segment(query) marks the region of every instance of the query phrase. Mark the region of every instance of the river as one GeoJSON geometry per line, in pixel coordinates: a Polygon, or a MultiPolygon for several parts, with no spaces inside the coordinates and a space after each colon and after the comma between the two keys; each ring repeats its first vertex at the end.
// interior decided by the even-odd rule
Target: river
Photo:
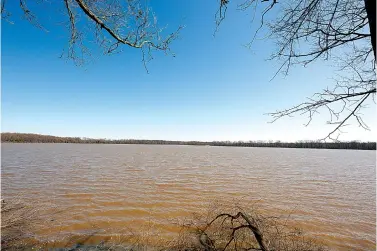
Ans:
{"type": "Polygon", "coordinates": [[[97,235],[97,239],[110,237],[128,227],[136,228],[147,222],[152,224],[165,237],[173,236],[180,230],[173,220],[184,219],[201,210],[212,201],[233,199],[243,201],[257,202],[260,208],[277,215],[289,215],[293,222],[311,236],[319,238],[333,250],[376,250],[376,151],[308,149],[248,148],[230,147],[151,145],[102,145],[68,144],[2,144],[2,198],[18,196],[47,212],[59,209],[53,220],[40,225],[35,232],[38,239],[43,240],[53,239],[58,240],[74,236],[84,235],[93,230],[108,229],[97,235]]]}

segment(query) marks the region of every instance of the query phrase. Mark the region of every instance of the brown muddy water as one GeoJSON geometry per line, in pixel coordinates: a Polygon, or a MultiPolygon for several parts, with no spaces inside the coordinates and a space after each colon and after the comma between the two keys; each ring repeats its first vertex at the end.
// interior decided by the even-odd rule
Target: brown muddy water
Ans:
{"type": "Polygon", "coordinates": [[[69,236],[85,235],[106,229],[95,236],[106,239],[119,234],[126,228],[136,229],[144,224],[150,224],[168,239],[173,236],[180,230],[175,221],[189,217],[193,213],[203,210],[211,201],[232,199],[246,201],[258,201],[259,208],[263,208],[276,215],[289,215],[294,224],[312,236],[317,237],[334,250],[376,250],[376,151],[259,148],[214,147],[198,146],[118,145],[46,144],[2,144],[2,156],[1,185],[3,198],[22,195],[23,199],[37,206],[41,210],[47,212],[59,209],[53,220],[44,222],[35,232],[39,240],[63,240],[69,236]]]}

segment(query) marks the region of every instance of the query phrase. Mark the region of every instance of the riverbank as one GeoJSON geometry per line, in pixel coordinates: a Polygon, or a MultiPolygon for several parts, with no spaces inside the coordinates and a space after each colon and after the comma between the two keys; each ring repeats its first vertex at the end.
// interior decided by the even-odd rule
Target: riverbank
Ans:
{"type": "Polygon", "coordinates": [[[376,142],[359,142],[355,141],[347,142],[333,142],[311,141],[288,142],[274,141],[233,141],[235,142],[227,141],[181,141],[159,140],[148,140],[126,139],[97,139],[73,137],[61,137],[28,133],[1,133],[1,143],[62,143],[85,144],[137,144],[160,145],[186,145],[209,146],[243,147],[260,147],[283,148],[331,149],[342,149],[365,150],[376,150],[376,142]]]}

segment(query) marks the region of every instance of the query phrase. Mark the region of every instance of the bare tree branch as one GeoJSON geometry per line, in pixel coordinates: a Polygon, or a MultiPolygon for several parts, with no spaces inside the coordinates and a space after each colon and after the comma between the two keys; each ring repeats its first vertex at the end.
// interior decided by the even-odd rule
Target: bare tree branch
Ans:
{"type": "Polygon", "coordinates": [[[269,251],[269,249],[264,239],[263,233],[260,230],[257,223],[254,221],[253,223],[243,212],[239,212],[235,215],[233,215],[225,213],[217,215],[212,221],[208,223],[207,227],[203,230],[203,233],[216,221],[221,218],[229,218],[233,223],[233,220],[242,219],[247,223],[245,224],[241,224],[240,226],[234,227],[230,230],[232,230],[231,237],[229,241],[225,246],[223,250],[224,251],[234,239],[234,236],[235,232],[241,229],[246,228],[250,230],[255,237],[260,247],[260,250],[265,251],[269,251]]]}
{"type": "MultiPolygon", "coordinates": [[[[24,18],[29,22],[35,26],[47,32],[47,31],[39,22],[37,18],[28,8],[26,4],[25,0],[19,0],[19,5],[22,10],[24,14],[24,18]]],[[[2,12],[4,8],[5,10],[5,2],[3,2],[2,5],[2,12]]]]}
{"type": "Polygon", "coordinates": [[[310,98],[305,102],[287,109],[280,110],[267,114],[272,116],[272,122],[283,117],[289,117],[297,113],[308,115],[308,122],[306,126],[310,124],[314,115],[319,113],[319,108],[325,108],[329,113],[330,119],[328,123],[337,125],[334,130],[324,139],[332,139],[331,135],[339,131],[352,117],[363,129],[369,129],[362,119],[360,112],[368,98],[374,99],[376,91],[375,56],[375,1],[365,0],[283,0],[278,3],[274,0],[246,0],[240,5],[240,9],[244,11],[260,2],[268,2],[268,6],[261,14],[260,25],[255,32],[248,47],[252,46],[261,28],[267,28],[269,32],[268,38],[275,40],[277,49],[270,59],[276,59],[282,62],[272,79],[280,72],[287,74],[293,65],[301,64],[305,66],[317,60],[333,60],[338,64],[342,74],[335,82],[335,86],[332,90],[326,89],[310,98]],[[268,23],[265,18],[273,7],[279,8],[274,16],[269,16],[268,23]],[[339,105],[341,109],[334,109],[339,105]],[[343,112],[347,114],[342,116],[343,112]]]}
{"type": "MultiPolygon", "coordinates": [[[[161,51],[167,54],[170,53],[170,45],[178,36],[183,26],[180,26],[170,34],[165,34],[164,29],[159,28],[157,24],[157,20],[153,13],[144,1],[139,0],[64,0],[65,15],[67,15],[68,23],[67,28],[70,33],[68,49],[62,55],[74,61],[77,65],[81,65],[85,63],[87,57],[91,55],[88,44],[94,36],[98,46],[102,47],[105,54],[116,53],[121,51],[121,45],[141,50],[144,67],[152,58],[152,51],[161,51]],[[82,17],[88,17],[83,19],[82,17]]],[[[27,6],[27,0],[19,0],[19,5],[23,12],[25,19],[37,27],[42,28],[35,15],[27,6]]],[[[3,1],[1,6],[2,18],[5,18],[7,1],[3,1]]]]}

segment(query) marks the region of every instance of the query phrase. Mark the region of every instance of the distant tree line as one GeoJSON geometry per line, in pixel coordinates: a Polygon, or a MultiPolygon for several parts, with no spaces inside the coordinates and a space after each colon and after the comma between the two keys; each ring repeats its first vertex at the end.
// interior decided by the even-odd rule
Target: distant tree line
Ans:
{"type": "Polygon", "coordinates": [[[114,140],[108,139],[97,139],[74,137],[61,137],[27,133],[1,133],[1,142],[16,143],[68,143],[91,144],[142,144],[165,145],[196,145],[219,146],[248,147],[266,147],[289,148],[305,148],[328,149],[349,149],[372,150],[376,150],[376,142],[360,142],[356,141],[344,142],[334,142],[312,141],[285,142],[277,141],[238,141],[234,142],[228,141],[214,141],[210,142],[196,141],[178,141],[156,140],[147,140],[125,139],[114,140]]]}

